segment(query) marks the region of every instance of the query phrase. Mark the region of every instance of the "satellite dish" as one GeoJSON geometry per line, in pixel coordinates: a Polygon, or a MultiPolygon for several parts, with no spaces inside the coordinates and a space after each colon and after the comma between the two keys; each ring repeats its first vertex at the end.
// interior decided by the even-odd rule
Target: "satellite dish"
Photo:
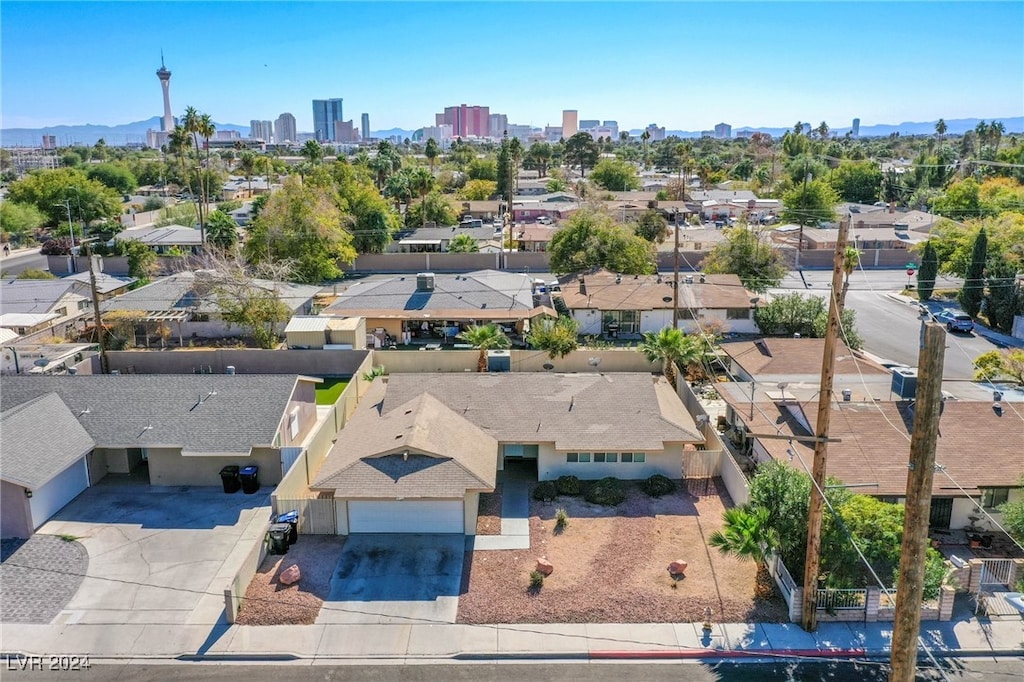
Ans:
{"type": "Polygon", "coordinates": [[[50,361],[45,358],[40,358],[35,360],[33,364],[38,367],[44,367],[48,365],[50,361]]]}
{"type": "Polygon", "coordinates": [[[554,369],[554,365],[550,363],[545,363],[542,365],[543,369],[550,371],[554,369]]]}

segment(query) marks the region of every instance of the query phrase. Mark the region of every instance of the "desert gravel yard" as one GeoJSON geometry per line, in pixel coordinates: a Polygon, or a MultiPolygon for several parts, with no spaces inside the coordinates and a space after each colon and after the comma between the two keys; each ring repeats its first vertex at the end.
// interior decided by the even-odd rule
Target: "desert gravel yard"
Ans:
{"type": "Polygon", "coordinates": [[[502,490],[500,482],[493,493],[481,493],[479,500],[476,535],[501,535],[501,520],[502,490]]]}
{"type": "Polygon", "coordinates": [[[242,625],[259,625],[308,624],[314,623],[322,605],[330,591],[330,581],[346,538],[341,536],[300,535],[297,543],[291,546],[285,555],[267,555],[247,589],[236,621],[242,625]],[[301,579],[293,585],[284,585],[279,580],[280,572],[294,564],[299,566],[301,579]]]}
{"type": "Polygon", "coordinates": [[[553,502],[530,501],[530,550],[474,552],[465,562],[458,614],[459,623],[697,622],[703,620],[705,607],[711,607],[716,622],[786,622],[785,604],[779,596],[767,601],[754,599],[755,564],[724,556],[706,546],[706,538],[720,526],[728,494],[719,480],[694,496],[682,489],[658,499],[647,496],[636,483],[627,483],[627,499],[615,508],[588,503],[581,497],[560,496],[553,502]],[[530,589],[528,576],[541,556],[552,562],[554,570],[540,589],[530,589]],[[689,562],[685,578],[673,580],[666,568],[676,558],[689,562]],[[562,507],[569,513],[569,523],[562,533],[555,533],[555,512],[562,507]]]}

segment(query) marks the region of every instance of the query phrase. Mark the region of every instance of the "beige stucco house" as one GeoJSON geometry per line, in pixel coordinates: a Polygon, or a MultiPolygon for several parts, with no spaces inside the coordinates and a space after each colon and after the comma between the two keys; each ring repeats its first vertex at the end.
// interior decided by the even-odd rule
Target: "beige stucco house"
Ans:
{"type": "Polygon", "coordinates": [[[552,480],[566,474],[589,480],[612,476],[623,479],[643,479],[658,473],[675,479],[681,476],[684,448],[705,442],[694,422],[671,386],[663,378],[644,373],[590,374],[496,373],[474,374],[395,374],[376,380],[337,440],[309,488],[335,498],[338,533],[423,532],[475,534],[479,493],[493,491],[497,472],[512,462],[535,470],[539,480],[552,480]]]}

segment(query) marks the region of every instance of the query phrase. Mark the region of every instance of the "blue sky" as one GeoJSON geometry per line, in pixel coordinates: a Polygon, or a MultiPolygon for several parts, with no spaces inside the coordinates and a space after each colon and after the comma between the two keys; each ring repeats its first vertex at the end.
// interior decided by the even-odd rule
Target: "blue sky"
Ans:
{"type": "Polygon", "coordinates": [[[971,117],[1024,116],[1024,2],[699,3],[531,2],[175,2],[4,2],[0,3],[0,66],[3,127],[38,127],[61,124],[120,124],[160,115],[163,106],[157,77],[161,46],[172,74],[171,101],[176,116],[190,104],[220,122],[247,125],[251,118],[273,119],[286,110],[297,117],[299,130],[311,130],[311,99],[343,96],[345,119],[370,112],[372,129],[421,127],[447,104],[479,104],[508,115],[511,123],[560,125],[561,109],[578,109],[580,118],[615,119],[624,129],[656,122],[671,129],[700,130],[724,120],[734,125],[789,126],[799,120],[845,128],[856,115],[863,125],[971,117]]]}

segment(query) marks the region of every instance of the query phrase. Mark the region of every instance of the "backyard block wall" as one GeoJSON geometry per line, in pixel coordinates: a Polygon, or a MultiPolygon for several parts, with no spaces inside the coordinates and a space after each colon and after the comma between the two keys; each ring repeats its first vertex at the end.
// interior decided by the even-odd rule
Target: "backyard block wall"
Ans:
{"type": "MultiPolygon", "coordinates": [[[[109,368],[124,373],[153,374],[186,374],[197,373],[201,370],[224,374],[227,366],[235,366],[237,374],[305,374],[317,376],[353,376],[370,352],[363,350],[273,350],[249,349],[180,349],[167,351],[112,351],[108,353],[109,368]]],[[[98,355],[93,358],[98,367],[98,355]]],[[[99,373],[95,367],[93,373],[99,373]]]]}

